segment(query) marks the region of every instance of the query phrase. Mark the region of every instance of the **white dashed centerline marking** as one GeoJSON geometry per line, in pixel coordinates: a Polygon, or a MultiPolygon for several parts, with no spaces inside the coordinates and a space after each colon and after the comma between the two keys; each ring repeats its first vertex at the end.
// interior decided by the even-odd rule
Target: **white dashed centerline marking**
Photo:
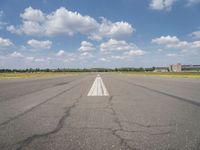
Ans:
{"type": "Polygon", "coordinates": [[[91,88],[90,91],[89,91],[87,96],[109,96],[109,94],[105,86],[101,77],[99,76],[101,75],[97,75],[96,79],[95,79],[91,88]]]}

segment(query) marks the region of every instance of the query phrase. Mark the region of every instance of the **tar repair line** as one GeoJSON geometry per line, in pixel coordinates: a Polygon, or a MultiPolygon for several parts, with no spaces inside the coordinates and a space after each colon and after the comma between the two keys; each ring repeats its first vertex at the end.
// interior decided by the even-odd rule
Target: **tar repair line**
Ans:
{"type": "Polygon", "coordinates": [[[90,90],[91,91],[89,91],[87,96],[109,96],[109,94],[102,80],[102,79],[99,74],[98,74],[95,80],[94,81],[94,82],[90,90]]]}

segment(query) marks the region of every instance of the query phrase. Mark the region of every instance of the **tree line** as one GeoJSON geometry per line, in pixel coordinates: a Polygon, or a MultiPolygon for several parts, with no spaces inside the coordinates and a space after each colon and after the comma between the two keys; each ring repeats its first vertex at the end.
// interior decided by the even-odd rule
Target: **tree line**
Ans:
{"type": "Polygon", "coordinates": [[[155,69],[155,67],[148,68],[144,68],[140,67],[142,68],[91,68],[89,69],[85,68],[81,69],[77,68],[78,69],[67,68],[63,68],[51,69],[47,68],[45,69],[35,68],[19,69],[0,69],[0,71],[1,73],[6,72],[20,72],[18,73],[23,72],[21,73],[26,72],[30,72],[28,73],[37,72],[147,72],[154,71],[155,69]]]}

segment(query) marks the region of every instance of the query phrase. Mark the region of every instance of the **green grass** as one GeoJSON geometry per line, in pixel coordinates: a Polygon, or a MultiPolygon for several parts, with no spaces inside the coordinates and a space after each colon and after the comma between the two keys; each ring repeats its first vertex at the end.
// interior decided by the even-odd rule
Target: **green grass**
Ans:
{"type": "Polygon", "coordinates": [[[118,73],[127,75],[136,76],[156,76],[169,77],[173,77],[188,78],[200,78],[200,72],[116,72],[118,73]]]}
{"type": "Polygon", "coordinates": [[[9,79],[25,78],[38,78],[49,77],[64,76],[72,76],[81,74],[82,73],[74,72],[66,72],[68,73],[62,72],[34,72],[32,73],[0,73],[0,80],[9,79]]]}

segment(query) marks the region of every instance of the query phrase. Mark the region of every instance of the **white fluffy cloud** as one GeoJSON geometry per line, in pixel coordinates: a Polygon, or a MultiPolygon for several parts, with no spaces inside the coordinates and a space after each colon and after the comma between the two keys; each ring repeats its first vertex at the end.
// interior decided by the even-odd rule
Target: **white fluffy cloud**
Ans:
{"type": "Polygon", "coordinates": [[[76,60],[77,59],[77,55],[74,53],[69,53],[63,50],[59,50],[56,54],[57,58],[56,58],[58,61],[71,62],[76,60]]]}
{"type": "Polygon", "coordinates": [[[23,58],[24,56],[19,52],[16,51],[10,54],[10,56],[14,58],[23,58]]]}
{"type": "Polygon", "coordinates": [[[191,52],[193,50],[199,50],[200,48],[200,41],[196,41],[190,42],[186,41],[182,41],[175,36],[171,36],[167,35],[169,36],[162,36],[158,38],[152,39],[152,43],[154,43],[165,46],[166,48],[175,49],[179,49],[183,51],[181,52],[191,52]]]}
{"type": "Polygon", "coordinates": [[[53,12],[49,14],[45,14],[40,10],[30,7],[25,9],[24,13],[20,15],[23,23],[19,27],[9,26],[8,25],[7,30],[13,33],[24,33],[30,35],[41,35],[41,33],[44,35],[53,35],[58,34],[65,33],[69,35],[73,35],[75,33],[86,33],[97,28],[98,24],[94,19],[89,16],[83,16],[79,13],[70,11],[63,7],[60,8],[53,12]]]}
{"type": "Polygon", "coordinates": [[[122,22],[116,22],[114,23],[110,21],[105,18],[101,17],[101,23],[98,28],[97,31],[94,32],[90,34],[89,38],[93,40],[102,40],[102,38],[121,38],[126,37],[131,35],[135,29],[128,23],[126,22],[120,21],[122,22]]]}
{"type": "Polygon", "coordinates": [[[175,36],[171,36],[167,35],[169,36],[162,36],[158,38],[152,39],[152,43],[161,44],[168,44],[175,43],[179,42],[179,39],[175,36]]]}
{"type": "Polygon", "coordinates": [[[0,37],[0,46],[1,46],[5,47],[10,46],[14,44],[8,39],[7,39],[0,37]]]}
{"type": "Polygon", "coordinates": [[[135,51],[140,49],[134,44],[132,43],[127,43],[126,41],[122,40],[111,39],[106,42],[102,43],[101,42],[100,48],[101,52],[105,53],[115,51],[119,51],[117,52],[122,51],[135,51]]]}
{"type": "Polygon", "coordinates": [[[94,57],[92,53],[92,52],[95,48],[92,43],[86,41],[82,41],[81,44],[80,48],[77,50],[80,52],[80,56],[86,58],[84,57],[90,58],[94,57]]]}
{"type": "Polygon", "coordinates": [[[82,41],[81,44],[81,46],[78,50],[81,52],[90,52],[94,50],[95,49],[92,43],[86,41],[82,41]]]}
{"type": "Polygon", "coordinates": [[[172,6],[177,0],[151,0],[150,7],[151,9],[158,10],[170,10],[172,6]]]}
{"type": "Polygon", "coordinates": [[[27,41],[27,44],[36,49],[50,49],[52,44],[52,42],[48,40],[44,41],[40,41],[32,39],[32,40],[27,41]]]}
{"type": "Polygon", "coordinates": [[[56,56],[60,57],[64,57],[66,54],[64,50],[59,50],[56,54],[56,56]]]}
{"type": "Polygon", "coordinates": [[[24,13],[20,14],[20,16],[22,19],[22,24],[16,27],[12,25],[8,26],[7,25],[7,30],[13,33],[21,34],[24,33],[28,35],[32,35],[45,36],[60,34],[74,35],[76,33],[80,33],[88,36],[90,39],[95,40],[100,40],[103,38],[116,38],[123,37],[131,35],[134,30],[132,26],[128,23],[123,21],[119,22],[112,23],[112,22],[104,18],[102,18],[102,22],[98,22],[93,18],[89,16],[84,16],[77,12],[73,12],[66,9],[66,8],[62,7],[53,12],[49,14],[46,14],[42,12],[43,11],[36,9],[31,8],[33,7],[29,7],[25,9],[24,13]]]}
{"type": "Polygon", "coordinates": [[[36,22],[43,22],[45,20],[45,16],[42,11],[37,9],[33,9],[32,7],[29,7],[25,9],[23,14],[20,14],[20,17],[24,19],[24,20],[36,22]]]}
{"type": "MultiPolygon", "coordinates": [[[[156,10],[169,10],[167,11],[171,10],[172,7],[175,2],[180,1],[181,0],[151,0],[150,4],[149,5],[151,9],[156,10]]],[[[192,6],[200,3],[200,0],[186,0],[184,1],[186,6],[192,6]]]]}
{"type": "MultiPolygon", "coordinates": [[[[145,54],[145,52],[137,47],[134,43],[129,43],[123,40],[122,40],[111,39],[106,42],[102,43],[101,43],[99,47],[101,52],[105,55],[107,55],[106,61],[108,60],[110,61],[111,59],[118,60],[125,60],[132,59],[132,58],[137,56],[141,56],[145,54]]],[[[101,61],[103,61],[102,59],[101,61]]]]}
{"type": "Polygon", "coordinates": [[[129,56],[141,56],[145,54],[145,52],[139,49],[137,50],[131,50],[127,52],[123,53],[129,56]]]}

